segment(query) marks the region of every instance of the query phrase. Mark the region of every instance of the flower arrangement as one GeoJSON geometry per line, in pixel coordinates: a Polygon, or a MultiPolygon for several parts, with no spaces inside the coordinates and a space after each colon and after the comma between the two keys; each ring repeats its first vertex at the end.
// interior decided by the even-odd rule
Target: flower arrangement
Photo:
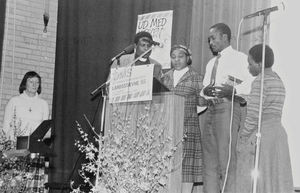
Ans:
{"type": "MultiPolygon", "coordinates": [[[[75,145],[80,151],[85,154],[87,162],[82,164],[82,168],[78,171],[80,175],[91,188],[90,192],[97,193],[144,193],[163,192],[166,188],[169,174],[172,172],[172,158],[178,147],[182,141],[174,145],[167,133],[167,129],[162,124],[159,126],[154,126],[151,124],[150,109],[149,105],[145,105],[145,113],[140,114],[137,120],[136,129],[131,128],[130,123],[130,119],[124,119],[119,111],[115,110],[113,113],[112,127],[110,131],[106,131],[104,136],[95,133],[94,137],[88,136],[83,130],[80,124],[77,121],[77,128],[81,136],[81,140],[76,140],[75,145]]],[[[81,192],[79,185],[78,187],[73,189],[72,193],[77,193],[81,192]]],[[[93,131],[95,129],[90,125],[93,131]]]]}
{"type": "Polygon", "coordinates": [[[3,132],[1,132],[0,137],[0,192],[5,192],[9,193],[16,192],[24,192],[26,183],[29,178],[27,171],[28,171],[27,157],[10,157],[5,154],[5,152],[15,149],[15,142],[10,140],[7,140],[3,132]]]}
{"type": "Polygon", "coordinates": [[[15,137],[13,141],[7,138],[4,132],[0,129],[0,192],[12,193],[17,192],[25,192],[25,188],[27,181],[31,178],[28,174],[29,165],[28,164],[28,157],[22,157],[10,156],[8,152],[16,149],[16,137],[20,130],[20,125],[21,127],[20,121],[17,121],[16,114],[15,112],[10,124],[10,128],[13,132],[15,137]]]}

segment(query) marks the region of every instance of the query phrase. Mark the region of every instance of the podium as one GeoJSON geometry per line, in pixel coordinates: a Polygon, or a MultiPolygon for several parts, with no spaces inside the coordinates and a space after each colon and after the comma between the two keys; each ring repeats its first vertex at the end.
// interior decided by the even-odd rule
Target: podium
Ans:
{"type": "MultiPolygon", "coordinates": [[[[46,139],[44,140],[43,139],[46,134],[52,127],[53,121],[51,120],[46,120],[42,122],[37,128],[30,136],[29,145],[29,149],[30,153],[38,153],[41,155],[50,155],[52,150],[51,149],[46,143],[45,141],[46,139]]],[[[54,140],[52,139],[47,139],[48,140],[54,140]]],[[[52,135],[51,137],[53,137],[52,135]]]]}
{"type": "MultiPolygon", "coordinates": [[[[139,132],[139,126],[138,120],[143,119],[145,114],[148,113],[149,125],[155,127],[159,128],[164,129],[165,135],[171,137],[171,146],[176,146],[176,144],[179,144],[170,164],[172,169],[168,175],[167,186],[167,192],[172,193],[181,193],[182,176],[182,148],[184,117],[184,97],[177,95],[172,92],[162,92],[158,93],[154,93],[151,101],[130,102],[124,103],[109,104],[107,99],[106,103],[105,120],[104,135],[109,131],[113,133],[115,128],[114,123],[118,121],[122,121],[126,120],[127,127],[123,129],[131,129],[135,132],[137,136],[142,135],[139,132]],[[119,116],[115,117],[116,112],[119,116]]],[[[162,191],[166,193],[166,190],[162,191]]]]}
{"type": "MultiPolygon", "coordinates": [[[[43,138],[51,127],[52,127],[52,120],[44,120],[35,130],[30,136],[21,136],[17,137],[16,145],[16,149],[5,152],[8,157],[21,157],[26,156],[31,153],[37,153],[40,155],[44,155],[48,156],[50,155],[52,151],[48,143],[48,146],[46,140],[43,140],[43,138]]],[[[48,141],[54,139],[47,139],[48,141]]]]}

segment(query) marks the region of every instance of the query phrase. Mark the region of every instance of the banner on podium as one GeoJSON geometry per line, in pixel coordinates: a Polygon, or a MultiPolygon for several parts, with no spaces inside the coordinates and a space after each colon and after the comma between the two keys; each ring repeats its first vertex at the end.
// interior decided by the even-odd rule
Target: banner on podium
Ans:
{"type": "Polygon", "coordinates": [[[136,101],[145,101],[152,100],[153,75],[154,64],[150,64],[148,65],[144,65],[127,67],[113,68],[111,70],[111,76],[109,90],[109,103],[133,102],[136,101]]]}

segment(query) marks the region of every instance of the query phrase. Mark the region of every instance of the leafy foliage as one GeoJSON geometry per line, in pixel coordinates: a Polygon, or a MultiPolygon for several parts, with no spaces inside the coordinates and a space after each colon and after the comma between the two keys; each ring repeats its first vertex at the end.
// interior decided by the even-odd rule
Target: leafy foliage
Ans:
{"type": "MultiPolygon", "coordinates": [[[[105,136],[99,135],[95,133],[95,137],[89,137],[84,131],[79,123],[77,123],[77,128],[81,136],[81,140],[77,140],[75,145],[81,152],[85,154],[87,162],[83,164],[79,172],[84,181],[89,184],[91,188],[90,192],[99,193],[151,193],[160,191],[167,187],[168,176],[172,170],[171,166],[172,158],[179,144],[173,145],[170,137],[168,136],[167,131],[163,124],[159,126],[155,126],[151,125],[150,108],[147,104],[144,113],[140,114],[137,121],[136,128],[132,128],[130,119],[124,119],[119,111],[115,110],[113,114],[112,129],[106,132],[105,136]]],[[[80,187],[73,189],[73,193],[81,192],[80,187]]],[[[95,130],[92,126],[94,132],[95,130]]]]}
{"type": "Polygon", "coordinates": [[[5,152],[15,149],[15,142],[7,139],[3,132],[1,132],[0,135],[0,192],[12,193],[15,192],[24,192],[27,181],[31,178],[28,173],[29,166],[28,164],[27,157],[8,157],[5,152]]]}

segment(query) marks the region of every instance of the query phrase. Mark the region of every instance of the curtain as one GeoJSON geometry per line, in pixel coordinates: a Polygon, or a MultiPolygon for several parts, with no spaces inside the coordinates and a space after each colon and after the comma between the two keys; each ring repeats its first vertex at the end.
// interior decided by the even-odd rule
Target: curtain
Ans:
{"type": "MultiPolygon", "coordinates": [[[[136,28],[137,15],[156,11],[173,10],[172,44],[183,44],[192,48],[193,56],[193,66],[203,75],[205,71],[205,66],[211,55],[207,45],[208,27],[218,22],[225,22],[231,27],[233,35],[233,47],[236,37],[236,33],[239,20],[245,15],[264,8],[267,3],[264,1],[226,0],[58,0],[58,7],[57,44],[56,50],[55,73],[53,104],[54,134],[55,138],[53,147],[55,156],[51,158],[50,182],[67,182],[71,179],[75,179],[82,160],[74,145],[75,139],[80,138],[76,128],[76,121],[80,122],[86,132],[92,134],[84,115],[89,119],[99,132],[102,99],[100,95],[93,99],[90,94],[95,88],[104,83],[109,72],[109,60],[127,46],[132,43],[136,28]]],[[[243,28],[241,48],[245,52],[256,40],[260,41],[260,35],[252,35],[260,31],[258,18],[253,21],[246,21],[243,28]]]]}
{"type": "Polygon", "coordinates": [[[101,96],[97,97],[93,100],[90,94],[95,88],[104,83],[109,72],[109,59],[121,51],[127,46],[132,43],[136,29],[137,15],[155,11],[174,10],[172,37],[172,42],[176,42],[184,44],[190,41],[190,33],[192,13],[190,11],[193,4],[193,0],[60,0],[58,6],[57,46],[56,50],[55,75],[53,105],[54,132],[55,138],[53,147],[55,156],[51,158],[50,182],[67,182],[71,178],[76,180],[77,170],[80,166],[81,158],[74,145],[75,139],[79,139],[79,135],[76,129],[76,121],[80,122],[86,132],[91,133],[87,122],[84,118],[84,114],[99,131],[102,102],[101,96]]]}
{"type": "MultiPolygon", "coordinates": [[[[253,13],[259,10],[267,8],[270,4],[270,0],[265,1],[255,0],[194,0],[193,3],[191,31],[190,40],[191,40],[190,44],[193,54],[193,65],[204,77],[206,65],[210,58],[212,58],[212,55],[209,49],[208,42],[208,36],[209,28],[213,25],[220,22],[225,23],[231,28],[232,35],[232,39],[231,41],[233,48],[237,49],[236,41],[237,37],[238,26],[243,16],[253,13]]],[[[239,50],[247,54],[248,50],[251,46],[262,42],[262,35],[261,31],[262,21],[262,17],[256,17],[248,20],[244,20],[242,24],[241,33],[239,42],[239,50]]]]}
{"type": "Polygon", "coordinates": [[[6,4],[6,0],[1,0],[0,3],[0,69],[1,71],[2,63],[2,58],[3,46],[3,42],[5,27],[5,16],[6,4]]]}

